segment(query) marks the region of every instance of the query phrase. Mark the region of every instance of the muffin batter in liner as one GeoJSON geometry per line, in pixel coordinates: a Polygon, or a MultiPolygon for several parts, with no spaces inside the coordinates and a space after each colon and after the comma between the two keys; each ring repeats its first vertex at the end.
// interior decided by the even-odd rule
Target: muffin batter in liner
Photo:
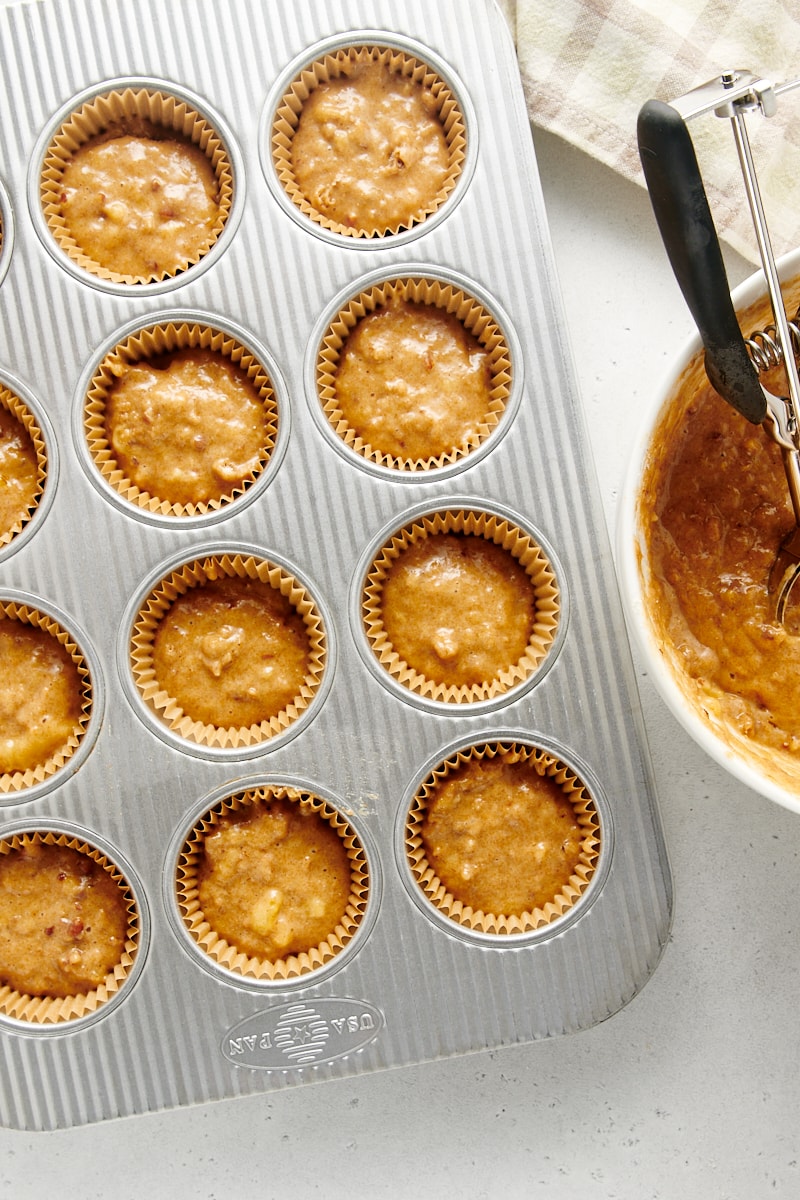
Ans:
{"type": "Polygon", "coordinates": [[[81,710],[77,726],[67,740],[45,760],[28,769],[0,773],[0,795],[21,792],[36,785],[54,774],[74,755],[86,733],[91,718],[93,700],[91,675],[82,651],[69,634],[55,619],[44,612],[17,601],[0,599],[0,620],[5,618],[43,629],[66,649],[76,667],[81,687],[81,710]]]}
{"type": "Polygon", "coordinates": [[[31,519],[42,496],[47,474],[47,450],[43,434],[36,420],[27,406],[12,390],[0,383],[0,406],[13,416],[28,435],[37,459],[37,478],[35,491],[30,498],[30,503],[20,510],[18,518],[7,528],[0,530],[0,548],[9,543],[31,519]]]}
{"type": "Polygon", "coordinates": [[[504,694],[533,675],[543,662],[556,636],[561,605],[555,572],[541,548],[530,535],[507,520],[494,514],[468,510],[445,510],[419,518],[393,535],[376,556],[366,575],[362,598],[362,619],[367,640],[379,663],[392,678],[409,690],[427,699],[456,705],[482,702],[504,694]],[[452,685],[425,677],[407,663],[390,642],[385,629],[381,609],[385,580],[394,563],[405,550],[431,534],[460,533],[482,537],[505,549],[530,578],[534,597],[534,624],[525,652],[517,662],[510,663],[493,678],[470,685],[452,685]]]}
{"type": "Polygon", "coordinates": [[[212,512],[232,503],[252,485],[267,465],[276,443],[278,427],[277,402],[269,376],[254,354],[230,334],[203,324],[181,321],[154,325],[137,331],[115,346],[103,359],[92,378],[85,398],[83,424],[89,452],[102,478],[128,502],[149,512],[179,518],[212,512]],[[185,349],[199,349],[219,354],[243,371],[259,395],[264,407],[266,435],[261,449],[258,469],[250,472],[226,495],[201,502],[186,504],[171,502],[137,486],[119,466],[109,439],[106,424],[107,400],[115,384],[129,366],[185,349]]]}
{"type": "Polygon", "coordinates": [[[318,396],[325,416],[335,432],[347,446],[371,462],[398,471],[424,471],[442,467],[465,457],[486,441],[502,417],[511,391],[512,369],[509,347],[499,325],[483,305],[455,285],[434,279],[414,278],[395,278],[377,284],[353,297],[334,319],[323,339],[317,359],[316,372],[318,396]],[[407,301],[437,309],[456,318],[489,356],[490,384],[485,415],[476,433],[442,453],[423,458],[401,458],[388,454],[366,442],[347,422],[337,400],[336,373],[347,338],[364,317],[396,301],[407,301]]]}
{"type": "Polygon", "coordinates": [[[225,226],[233,203],[233,170],[229,155],[221,137],[208,120],[182,99],[165,91],[131,86],[114,89],[86,101],[64,121],[50,142],[43,159],[40,182],[40,197],[46,225],[61,250],[80,268],[102,280],[124,285],[140,285],[157,282],[179,275],[201,260],[217,241],[225,226]],[[199,242],[192,254],[160,267],[151,273],[138,275],[121,273],[100,264],[86,254],[73,236],[64,217],[61,197],[63,172],[78,148],[110,129],[117,133],[188,142],[202,150],[211,165],[218,184],[218,212],[212,228],[199,242]]]}
{"type": "Polygon", "coordinates": [[[527,933],[548,925],[573,908],[586,890],[596,870],[601,848],[599,820],[595,804],[584,784],[571,768],[544,749],[518,743],[497,742],[471,746],[457,752],[445,760],[423,781],[409,808],[405,829],[405,852],[413,877],[429,902],[450,920],[472,931],[503,936],[527,933]],[[422,833],[427,807],[438,785],[454,771],[470,761],[497,757],[513,762],[531,763],[538,773],[551,779],[559,786],[574,809],[577,822],[584,832],[581,854],[575,871],[551,900],[540,907],[518,914],[508,914],[485,912],[465,904],[446,888],[427,859],[422,833]]]}
{"type": "Polygon", "coordinates": [[[290,199],[304,215],[320,226],[344,237],[367,239],[391,235],[418,224],[437,211],[446,201],[456,186],[466,155],[466,125],[459,103],[449,87],[429,65],[397,48],[359,45],[340,49],[307,64],[295,78],[278,105],[271,130],[271,153],[278,177],[290,199]],[[438,114],[448,147],[449,165],[447,177],[439,190],[406,222],[398,225],[363,229],[331,219],[313,206],[300,189],[291,162],[292,140],[297,129],[303,105],[312,91],[322,83],[348,75],[359,65],[368,62],[378,63],[428,89],[434,96],[438,114]]]}
{"type": "Polygon", "coordinates": [[[95,1012],[123,987],[133,967],[140,944],[140,917],[134,895],[122,872],[102,851],[72,835],[53,831],[19,833],[0,841],[0,856],[31,844],[56,845],[70,848],[89,857],[102,867],[119,886],[126,904],[128,915],[127,937],[119,961],[107,975],[101,985],[85,993],[64,997],[31,996],[6,986],[0,987],[0,1014],[33,1025],[52,1025],[77,1020],[95,1012]]]}
{"type": "Polygon", "coordinates": [[[287,729],[305,712],[320,688],[327,661],[327,642],[321,616],[313,599],[301,583],[280,566],[250,555],[232,554],[217,554],[190,561],[170,573],[150,593],[135,618],[130,645],[130,663],[135,685],[147,705],[171,731],[188,741],[211,747],[229,748],[246,747],[264,742],[287,729]],[[227,576],[261,581],[275,589],[288,599],[303,621],[309,642],[309,671],[306,679],[291,703],[270,718],[252,726],[224,727],[193,720],[161,685],[156,675],[153,657],[153,643],[160,622],[176,598],[203,584],[227,576]]]}
{"type": "Polygon", "coordinates": [[[258,980],[291,980],[314,971],[338,955],[356,934],[366,912],[369,892],[369,871],[364,849],[355,831],[346,819],[332,804],[308,791],[286,786],[263,786],[232,794],[213,807],[195,826],[187,839],[179,856],[176,871],[176,896],[182,919],[198,948],[223,969],[248,978],[258,980]],[[351,866],[351,894],[342,920],[320,944],[303,952],[272,961],[247,955],[215,932],[200,907],[198,888],[198,866],[203,856],[203,841],[215,830],[225,813],[244,811],[249,806],[271,797],[282,798],[317,814],[331,826],[342,840],[351,866]]]}

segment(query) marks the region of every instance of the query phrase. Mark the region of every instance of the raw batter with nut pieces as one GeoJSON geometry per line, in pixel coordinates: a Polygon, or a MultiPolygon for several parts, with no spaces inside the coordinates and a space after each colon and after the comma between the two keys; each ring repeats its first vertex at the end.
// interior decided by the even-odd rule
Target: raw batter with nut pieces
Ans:
{"type": "Polygon", "coordinates": [[[158,682],[192,720],[223,728],[249,727],[274,718],[297,698],[309,673],[310,647],[308,634],[301,615],[279,590],[257,579],[222,576],[189,589],[174,600],[157,627],[153,649],[153,665],[158,682]]]}
{"type": "Polygon", "coordinates": [[[122,957],[125,948],[129,921],[125,893],[111,875],[90,856],[68,846],[29,842],[0,855],[0,985],[7,986],[24,995],[59,997],[84,994],[100,986],[122,957]]]}
{"type": "Polygon", "coordinates": [[[423,677],[451,686],[469,686],[491,681],[523,659],[533,631],[536,607],[534,585],[523,567],[506,549],[479,535],[442,533],[424,536],[404,549],[390,566],[382,588],[381,615],[386,635],[396,653],[423,677]]]}
{"type": "Polygon", "coordinates": [[[29,513],[35,503],[39,490],[39,471],[37,454],[30,436],[22,423],[0,401],[0,537],[8,532],[29,513]]]}
{"type": "Polygon", "coordinates": [[[106,404],[106,432],[118,465],[132,483],[148,494],[177,505],[205,504],[228,497],[259,469],[268,436],[266,412],[262,400],[244,371],[220,353],[188,348],[156,359],[139,361],[126,367],[112,388],[106,404]]]}
{"type": "Polygon", "coordinates": [[[213,930],[241,952],[268,962],[305,952],[324,942],[340,923],[346,911],[351,890],[351,870],[344,843],[330,824],[312,809],[279,795],[273,795],[249,807],[226,815],[204,840],[204,856],[198,871],[199,905],[213,930]]]}
{"type": "Polygon", "coordinates": [[[110,132],[83,143],[65,165],[62,179],[61,212],[67,229],[84,255],[108,271],[124,276],[146,279],[184,269],[211,241],[220,213],[218,183],[210,161],[199,147],[184,139],[137,136],[110,132]]]}
{"type": "Polygon", "coordinates": [[[425,86],[379,62],[356,63],[347,73],[316,85],[304,103],[291,146],[291,163],[298,187],[314,209],[330,221],[375,235],[411,223],[435,200],[449,173],[449,151],[433,93],[425,86]]]}
{"type": "Polygon", "coordinates": [[[569,881],[580,861],[586,835],[564,790],[534,760],[513,760],[500,756],[493,758],[473,758],[456,768],[431,790],[421,834],[428,860],[440,880],[457,900],[485,913],[521,916],[551,902],[569,881]]]}
{"type": "Polygon", "coordinates": [[[8,774],[33,769],[45,763],[80,732],[83,694],[79,670],[68,649],[47,630],[13,618],[0,616],[0,772],[8,774]]]}
{"type": "Polygon", "coordinates": [[[381,454],[414,461],[434,458],[459,449],[463,451],[477,445],[486,426],[491,400],[491,372],[488,353],[455,316],[433,305],[397,299],[362,318],[348,336],[342,348],[335,378],[336,402],[346,423],[365,443],[381,454]]]}

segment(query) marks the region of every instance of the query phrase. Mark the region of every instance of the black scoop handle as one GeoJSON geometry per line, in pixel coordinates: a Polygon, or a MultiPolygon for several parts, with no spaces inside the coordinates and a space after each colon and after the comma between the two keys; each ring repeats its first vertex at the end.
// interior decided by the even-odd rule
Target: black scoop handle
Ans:
{"type": "Polygon", "coordinates": [[[756,370],[749,357],[733,306],[723,258],[691,138],[683,118],[673,106],[652,99],[640,109],[637,128],[639,152],[653,210],[672,269],[698,329],[705,349],[705,368],[710,382],[717,392],[753,424],[762,423],[768,407],[756,370]]]}

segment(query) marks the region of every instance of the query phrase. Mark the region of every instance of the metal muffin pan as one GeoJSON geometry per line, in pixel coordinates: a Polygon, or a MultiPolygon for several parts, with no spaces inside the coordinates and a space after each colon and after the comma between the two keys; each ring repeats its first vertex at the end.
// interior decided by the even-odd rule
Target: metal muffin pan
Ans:
{"type": "Polygon", "coordinates": [[[75,828],[129,869],[146,933],[133,975],[91,1021],[44,1027],[0,1018],[0,1122],[22,1129],[56,1128],[157,1109],[267,1091],[580,1031],[608,1018],[639,992],[659,961],[671,925],[672,887],[611,556],[582,420],[524,100],[511,39],[493,0],[347,0],[334,11],[310,0],[263,5],[256,0],[43,1],[0,10],[8,67],[0,88],[0,123],[9,134],[0,161],[15,247],[0,289],[0,375],[44,413],[55,446],[47,509],[0,558],[0,595],[29,595],[81,632],[102,680],[102,718],[88,752],[65,766],[42,791],[5,795],[0,810],[0,840],[16,828],[75,828]],[[128,78],[193,96],[205,114],[219,114],[235,167],[235,221],[208,259],[166,285],[109,287],[66,266],[44,243],[32,173],[46,129],[83,94],[128,78]],[[127,329],[160,318],[167,289],[175,308],[219,323],[262,351],[273,375],[280,410],[278,463],[252,497],[205,517],[153,519],[108,496],[82,446],[82,395],[97,359],[127,329]],[[331,639],[323,689],[298,729],[244,753],[207,754],[153,728],[131,688],[126,642],[137,599],[171,565],[209,548],[255,552],[296,570],[318,602],[331,639]],[[559,631],[536,678],[490,705],[423,704],[390,683],[366,660],[356,596],[372,547],[416,514],[457,506],[500,513],[534,534],[553,562],[562,598],[559,631]],[[507,413],[484,447],[443,470],[409,474],[369,469],[333,444],[314,408],[313,365],[320,336],[337,304],[373,278],[412,272],[469,283],[502,325],[511,349],[513,383],[507,413]],[[463,106],[468,143],[464,176],[435,218],[395,237],[337,240],[288,213],[263,158],[270,109],[294,66],[342,43],[394,45],[439,69],[463,106]],[[258,984],[199,961],[175,907],[175,860],[188,827],[218,797],[264,781],[289,781],[316,793],[345,814],[363,843],[372,878],[367,913],[355,939],[328,967],[296,979],[258,984]],[[455,747],[492,740],[538,745],[575,769],[594,799],[603,836],[596,877],[574,909],[530,936],[473,936],[429,911],[404,864],[401,831],[414,786],[455,747]]]}

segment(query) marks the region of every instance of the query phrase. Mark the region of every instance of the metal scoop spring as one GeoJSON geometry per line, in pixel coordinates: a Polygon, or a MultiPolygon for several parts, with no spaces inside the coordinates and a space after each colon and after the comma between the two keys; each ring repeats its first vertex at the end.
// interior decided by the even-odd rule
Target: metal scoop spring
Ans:
{"type": "MultiPolygon", "coordinates": [[[[745,345],[751,360],[759,373],[766,373],[781,365],[783,361],[783,351],[780,343],[777,339],[777,330],[775,325],[768,325],[765,329],[751,333],[745,340],[745,345]]],[[[788,321],[788,327],[795,356],[800,355],[800,310],[799,308],[793,320],[788,321]]]]}

